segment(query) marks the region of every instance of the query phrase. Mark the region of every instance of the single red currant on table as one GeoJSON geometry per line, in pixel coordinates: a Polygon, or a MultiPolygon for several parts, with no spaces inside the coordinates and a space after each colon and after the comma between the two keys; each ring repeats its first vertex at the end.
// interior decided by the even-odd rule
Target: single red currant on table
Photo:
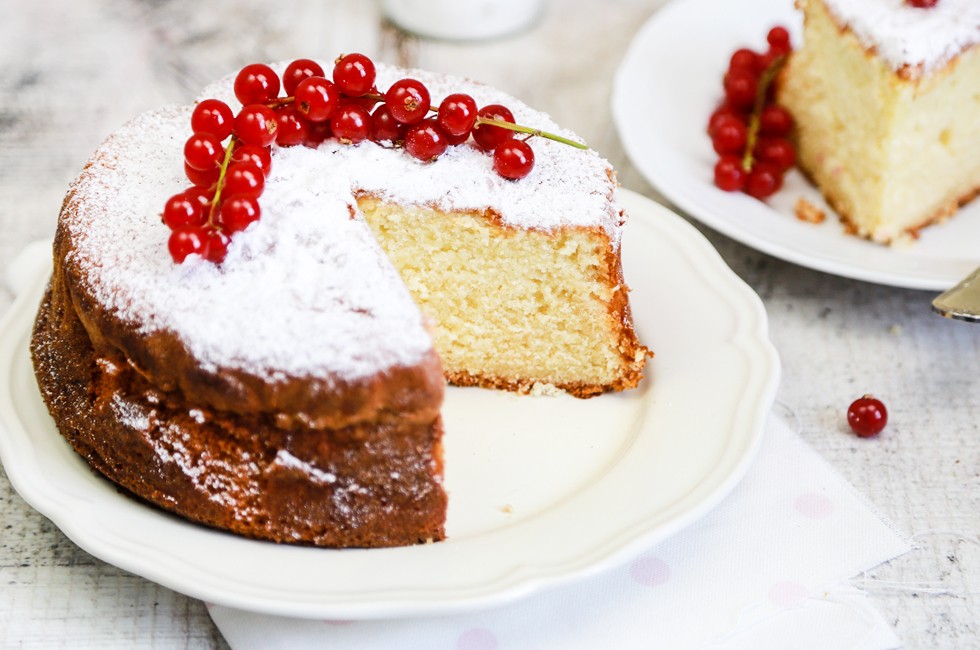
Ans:
{"type": "Polygon", "coordinates": [[[867,394],[852,403],[847,410],[847,421],[854,433],[861,437],[873,437],[882,431],[887,423],[888,417],[885,405],[879,400],[871,395],[867,394]]]}
{"type": "Polygon", "coordinates": [[[923,9],[932,8],[938,4],[938,0],[907,0],[907,4],[913,7],[923,9]]]}

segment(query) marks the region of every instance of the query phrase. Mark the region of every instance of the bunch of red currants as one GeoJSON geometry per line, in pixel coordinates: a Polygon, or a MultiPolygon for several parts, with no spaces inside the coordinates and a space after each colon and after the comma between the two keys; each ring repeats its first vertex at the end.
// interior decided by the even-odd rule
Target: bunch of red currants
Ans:
{"type": "Polygon", "coordinates": [[[725,191],[742,191],[762,201],[780,189],[784,173],[796,162],[795,148],[788,137],[793,127],[793,118],[787,110],[773,102],[772,82],[791,49],[789,34],[785,28],[778,26],[769,31],[767,37],[769,47],[766,52],[758,53],[746,48],[738,49],[732,56],[724,80],[725,99],[709,118],[708,130],[715,152],[720,156],[714,168],[714,184],[725,191]]]}
{"type": "Polygon", "coordinates": [[[353,53],[338,57],[329,80],[318,63],[304,58],[291,62],[281,77],[269,66],[259,63],[245,66],[234,79],[234,93],[243,106],[236,115],[225,102],[209,98],[197,104],[190,119],[193,133],[184,146],[184,170],[193,186],[167,200],[161,217],[172,231],[167,246],[174,261],[180,263],[193,253],[218,264],[226,257],[230,236],[258,220],[262,212],[258,201],[271,166],[271,146],[316,146],[332,137],[347,145],[369,140],[385,146],[400,147],[417,160],[428,162],[436,159],[451,146],[462,144],[472,138],[477,147],[493,154],[493,168],[503,177],[514,181],[528,176],[534,165],[534,153],[526,139],[538,135],[582,147],[552,134],[516,124],[511,110],[499,103],[479,107],[471,95],[461,93],[451,94],[434,106],[425,84],[409,77],[395,82],[384,94],[377,89],[375,64],[364,54],[353,53]],[[520,132],[528,135],[524,140],[514,137],[520,132]]]}

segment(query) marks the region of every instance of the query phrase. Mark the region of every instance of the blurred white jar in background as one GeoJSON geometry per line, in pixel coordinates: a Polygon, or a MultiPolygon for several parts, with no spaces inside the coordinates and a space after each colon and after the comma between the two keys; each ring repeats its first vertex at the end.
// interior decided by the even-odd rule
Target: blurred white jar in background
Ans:
{"type": "Polygon", "coordinates": [[[381,0],[381,6],[388,18],[401,28],[421,36],[454,40],[468,40],[487,39],[505,36],[526,29],[536,20],[542,9],[543,0],[381,0]]]}

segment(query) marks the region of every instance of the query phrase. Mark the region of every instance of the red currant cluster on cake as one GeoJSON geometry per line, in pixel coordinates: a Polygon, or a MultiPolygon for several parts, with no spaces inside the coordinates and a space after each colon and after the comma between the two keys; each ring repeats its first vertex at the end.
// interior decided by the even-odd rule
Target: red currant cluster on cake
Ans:
{"type": "Polygon", "coordinates": [[[163,222],[173,230],[167,246],[174,261],[181,264],[192,253],[219,264],[226,256],[230,237],[261,217],[259,201],[272,162],[270,148],[303,145],[315,148],[330,137],[344,144],[356,144],[368,140],[388,147],[403,147],[406,153],[421,161],[432,162],[452,146],[461,145],[472,138],[475,146],[493,155],[493,167],[501,177],[516,181],[528,175],[534,166],[534,153],[527,140],[536,135],[584,149],[584,144],[518,124],[509,108],[497,103],[479,107],[471,95],[460,93],[448,95],[439,105],[432,105],[429,89],[419,80],[404,77],[382,93],[377,89],[375,64],[365,54],[345,54],[336,59],[331,79],[326,78],[323,68],[313,60],[301,59],[288,64],[281,78],[270,66],[258,63],[243,67],[234,80],[234,93],[243,106],[237,115],[222,101],[208,98],[196,105],[190,120],[193,133],[184,146],[185,174],[194,186],[170,198],[164,206],[163,222]]]}
{"type": "Polygon", "coordinates": [[[795,163],[795,148],[788,138],[793,126],[792,117],[786,109],[774,103],[772,99],[772,82],[791,49],[789,34],[785,28],[778,26],[769,31],[767,37],[769,47],[766,52],[758,53],[746,48],[735,50],[724,78],[725,99],[709,118],[708,130],[714,150],[720,155],[714,169],[714,184],[725,191],[742,191],[758,199],[765,199],[780,189],[784,173],[795,163]]]}

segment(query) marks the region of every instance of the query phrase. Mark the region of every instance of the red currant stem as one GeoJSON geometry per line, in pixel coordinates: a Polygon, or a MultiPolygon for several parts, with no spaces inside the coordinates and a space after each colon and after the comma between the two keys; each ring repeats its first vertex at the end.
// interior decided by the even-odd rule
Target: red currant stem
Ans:
{"type": "Polygon", "coordinates": [[[538,136],[564,144],[580,149],[589,149],[588,145],[560,136],[556,134],[509,122],[490,118],[478,117],[476,123],[492,125],[517,132],[529,134],[532,136],[538,136]]]}
{"type": "Polygon", "coordinates": [[[274,110],[282,107],[294,102],[296,98],[293,96],[286,97],[281,97],[265,105],[269,108],[274,110]]]}
{"type": "Polygon", "coordinates": [[[762,111],[765,105],[769,87],[786,59],[785,54],[775,58],[764,71],[758,81],[754,103],[747,131],[745,153],[743,157],[742,166],[745,171],[751,171],[754,163],[754,149],[758,139],[762,111]]]}
{"type": "MultiPolygon", "coordinates": [[[[483,124],[489,124],[501,127],[510,130],[529,134],[532,136],[539,136],[571,146],[580,149],[589,149],[588,145],[548,132],[504,121],[481,117],[477,117],[476,125],[483,124]]],[[[366,93],[363,97],[369,99],[380,101],[385,101],[385,96],[381,94],[371,93],[366,93]]],[[[429,112],[438,112],[440,105],[435,104],[430,105],[429,112]]]]}
{"type": "Polygon", "coordinates": [[[217,181],[215,194],[210,206],[208,221],[208,226],[215,228],[218,227],[214,220],[216,210],[220,204],[221,195],[227,170],[231,160],[236,143],[236,139],[232,137],[225,149],[224,157],[220,168],[219,177],[217,181]]]}

